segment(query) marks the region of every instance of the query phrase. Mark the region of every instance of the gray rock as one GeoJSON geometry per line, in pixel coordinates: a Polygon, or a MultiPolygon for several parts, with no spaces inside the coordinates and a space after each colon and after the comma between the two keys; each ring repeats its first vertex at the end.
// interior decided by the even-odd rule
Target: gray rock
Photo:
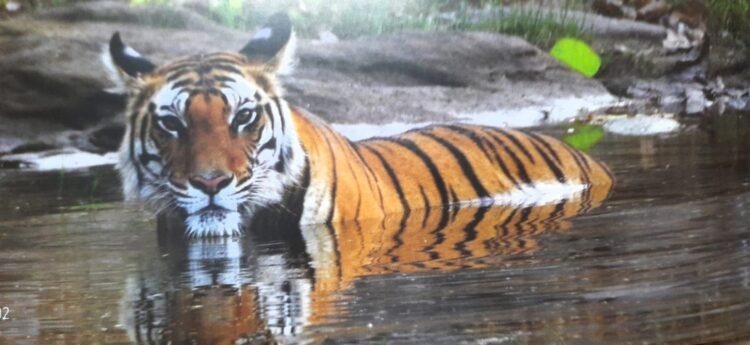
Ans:
{"type": "Polygon", "coordinates": [[[708,106],[709,105],[702,88],[693,86],[686,88],[685,93],[685,113],[689,115],[693,115],[703,113],[708,106]]]}
{"type": "MultiPolygon", "coordinates": [[[[452,32],[448,33],[404,33],[391,36],[325,44],[302,41],[298,49],[299,63],[294,74],[283,79],[290,102],[309,109],[327,120],[344,123],[361,122],[373,123],[452,120],[463,114],[544,104],[555,98],[609,95],[599,82],[585,78],[563,67],[544,53],[521,39],[497,34],[452,32]]],[[[235,50],[243,46],[250,34],[219,27],[188,10],[162,8],[155,11],[116,2],[83,2],[72,6],[55,9],[0,22],[0,116],[0,152],[6,152],[18,146],[73,146],[89,150],[112,150],[117,146],[118,136],[122,134],[123,97],[102,91],[109,86],[99,56],[113,32],[120,31],[125,41],[158,64],[180,56],[212,51],[235,50]],[[167,18],[168,28],[156,26],[160,17],[167,18]]]]}

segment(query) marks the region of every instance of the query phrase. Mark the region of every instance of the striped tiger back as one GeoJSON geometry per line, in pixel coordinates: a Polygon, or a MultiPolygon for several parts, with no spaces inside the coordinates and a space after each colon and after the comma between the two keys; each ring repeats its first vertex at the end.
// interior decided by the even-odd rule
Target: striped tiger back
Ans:
{"type": "Polygon", "coordinates": [[[370,139],[358,142],[351,142],[314,116],[298,110],[292,113],[302,146],[308,156],[310,180],[301,221],[302,224],[335,223],[350,220],[381,219],[388,215],[399,214],[405,219],[415,211],[451,205],[462,206],[484,206],[513,204],[547,191],[567,190],[574,195],[595,185],[608,190],[615,180],[605,165],[549,136],[516,130],[458,124],[419,128],[394,137],[370,139]]]}

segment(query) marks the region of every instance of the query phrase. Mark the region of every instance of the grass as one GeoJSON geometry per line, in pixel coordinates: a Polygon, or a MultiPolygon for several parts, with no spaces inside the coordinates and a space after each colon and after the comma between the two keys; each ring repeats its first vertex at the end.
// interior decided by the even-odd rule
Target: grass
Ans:
{"type": "MultiPolygon", "coordinates": [[[[544,48],[548,48],[560,37],[586,38],[581,23],[567,15],[572,6],[582,7],[583,0],[560,0],[561,8],[551,11],[542,6],[503,5],[508,1],[496,0],[356,0],[338,1],[316,0],[279,0],[271,2],[260,0],[217,0],[209,3],[209,16],[215,21],[225,26],[243,30],[251,30],[264,22],[272,13],[283,11],[288,12],[297,32],[302,37],[315,38],[320,31],[330,31],[342,38],[353,38],[365,36],[374,36],[395,32],[411,30],[423,31],[476,30],[497,32],[520,36],[544,48]],[[496,14],[478,22],[467,20],[469,12],[479,8],[487,9],[496,14]]],[[[134,4],[148,4],[169,5],[176,0],[130,0],[134,4]]]]}
{"type": "Polygon", "coordinates": [[[714,30],[724,30],[742,41],[747,45],[750,45],[750,17],[750,0],[706,0],[706,6],[708,7],[709,19],[709,26],[714,30]]]}
{"type": "Polygon", "coordinates": [[[506,14],[500,15],[482,22],[468,25],[467,29],[495,32],[518,36],[544,49],[548,49],[561,38],[566,37],[581,39],[585,41],[590,38],[584,29],[584,21],[569,15],[572,6],[577,5],[579,1],[566,0],[563,7],[558,10],[550,10],[540,6],[512,6],[506,14]]]}
{"type": "MultiPolygon", "coordinates": [[[[520,36],[543,48],[550,48],[558,38],[565,37],[585,39],[581,22],[567,16],[570,8],[582,9],[585,0],[512,0],[312,0],[211,0],[203,3],[203,11],[213,20],[222,25],[241,30],[249,31],[260,25],[273,13],[283,11],[289,14],[299,36],[306,38],[316,38],[321,31],[329,31],[341,38],[353,38],[365,36],[374,36],[395,32],[412,30],[421,31],[476,30],[496,32],[520,36]],[[478,13],[481,9],[493,14],[479,22],[467,19],[470,13],[478,13]],[[536,4],[539,6],[527,6],[523,4],[536,4]]],[[[169,7],[180,6],[180,0],[129,0],[131,4],[141,6],[152,6],[153,13],[143,20],[144,24],[174,28],[184,27],[179,18],[170,18],[166,13],[169,7]]],[[[76,2],[81,0],[19,0],[27,9],[76,2]]],[[[0,0],[2,4],[7,0],[0,0]]]]}

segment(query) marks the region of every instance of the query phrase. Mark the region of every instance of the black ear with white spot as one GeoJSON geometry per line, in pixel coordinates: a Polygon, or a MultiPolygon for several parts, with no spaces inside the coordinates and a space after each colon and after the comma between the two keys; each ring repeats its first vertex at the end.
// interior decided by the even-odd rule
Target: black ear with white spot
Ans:
{"type": "Polygon", "coordinates": [[[293,35],[291,22],[287,14],[283,13],[277,13],[270,17],[266,24],[256,32],[251,40],[239,52],[245,55],[251,62],[265,64],[270,70],[276,71],[284,67],[290,59],[293,48],[293,35]]]}
{"type": "Polygon", "coordinates": [[[141,75],[146,74],[154,70],[156,67],[153,63],[143,57],[136,51],[123,43],[120,37],[119,32],[115,32],[111,38],[109,44],[109,52],[112,64],[121,72],[131,77],[138,77],[141,75]]]}

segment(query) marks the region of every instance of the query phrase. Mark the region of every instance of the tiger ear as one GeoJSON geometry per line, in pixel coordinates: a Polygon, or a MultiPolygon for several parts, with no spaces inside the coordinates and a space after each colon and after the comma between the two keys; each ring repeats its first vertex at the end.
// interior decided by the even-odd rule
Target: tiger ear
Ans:
{"type": "Polygon", "coordinates": [[[115,32],[112,36],[109,43],[108,52],[104,54],[105,63],[111,72],[113,81],[117,83],[119,86],[128,85],[133,81],[139,79],[145,74],[149,73],[154,70],[156,66],[136,51],[122,42],[119,32],[115,32]]]}
{"type": "Polygon", "coordinates": [[[251,63],[256,63],[264,65],[269,71],[281,74],[285,73],[289,71],[295,46],[295,40],[290,19],[286,13],[277,13],[270,17],[265,25],[255,33],[253,37],[239,52],[247,57],[251,63]]]}

